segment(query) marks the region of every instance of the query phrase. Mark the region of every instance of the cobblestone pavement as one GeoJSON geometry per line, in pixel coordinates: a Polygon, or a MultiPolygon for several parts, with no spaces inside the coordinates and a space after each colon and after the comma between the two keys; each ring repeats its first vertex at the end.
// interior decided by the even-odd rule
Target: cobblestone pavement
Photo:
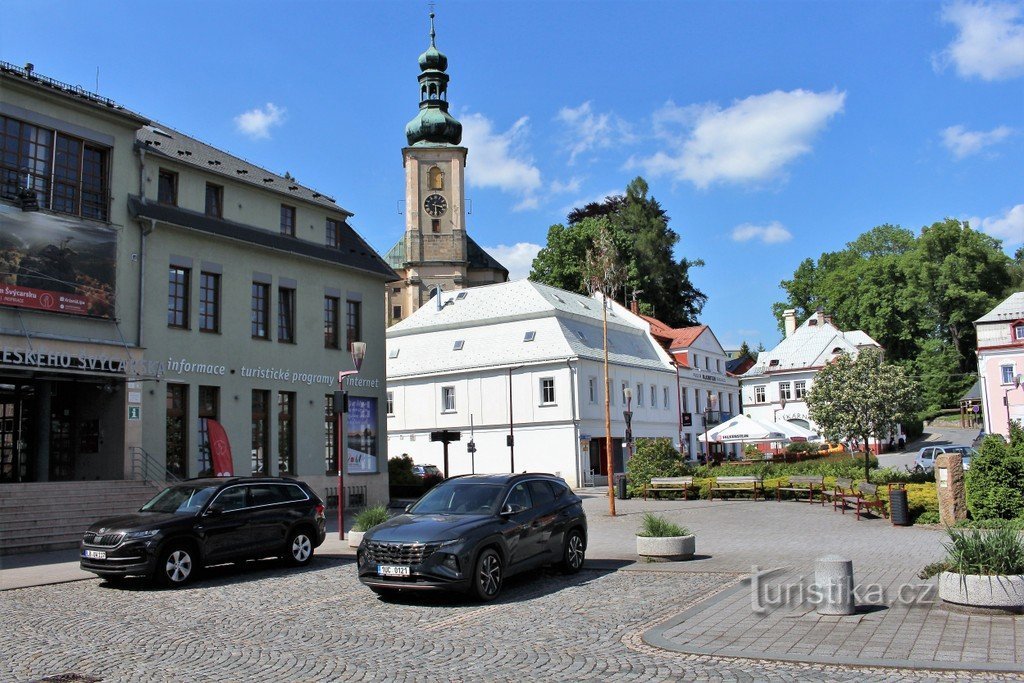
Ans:
{"type": "MultiPolygon", "coordinates": [[[[424,596],[385,603],[356,581],[351,560],[318,556],[306,570],[292,572],[272,562],[251,563],[243,569],[213,568],[204,579],[181,591],[156,591],[130,581],[124,589],[94,580],[9,591],[0,595],[0,621],[4,626],[4,655],[0,661],[0,681],[32,681],[62,673],[109,681],[250,681],[622,680],[809,681],[962,680],[964,674],[774,662],[681,654],[644,644],[642,634],[711,594],[737,584],[738,574],[589,569],[572,578],[550,573],[510,580],[500,600],[485,606],[447,595],[424,596]]],[[[971,680],[1000,676],[971,673],[971,680]]]]}

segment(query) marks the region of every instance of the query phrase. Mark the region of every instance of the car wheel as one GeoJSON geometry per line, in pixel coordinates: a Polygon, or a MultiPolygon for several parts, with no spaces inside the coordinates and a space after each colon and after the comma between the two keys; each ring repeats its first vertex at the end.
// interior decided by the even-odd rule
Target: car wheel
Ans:
{"type": "Polygon", "coordinates": [[[175,588],[185,585],[198,571],[198,564],[195,558],[195,554],[190,546],[182,544],[175,544],[168,547],[160,556],[157,564],[155,577],[157,582],[165,586],[175,588]]]}
{"type": "Polygon", "coordinates": [[[312,540],[307,531],[303,529],[299,529],[291,533],[287,546],[288,550],[286,557],[287,561],[294,566],[305,566],[312,560],[314,549],[312,540]]]}
{"type": "Polygon", "coordinates": [[[487,548],[479,556],[475,565],[471,588],[473,596],[483,601],[490,601],[497,597],[501,589],[503,576],[503,569],[500,555],[493,548],[487,548]]]}
{"type": "Polygon", "coordinates": [[[585,558],[585,543],[583,535],[579,529],[573,529],[569,533],[566,539],[564,547],[563,558],[561,565],[563,572],[567,574],[575,574],[582,568],[585,558]]]}

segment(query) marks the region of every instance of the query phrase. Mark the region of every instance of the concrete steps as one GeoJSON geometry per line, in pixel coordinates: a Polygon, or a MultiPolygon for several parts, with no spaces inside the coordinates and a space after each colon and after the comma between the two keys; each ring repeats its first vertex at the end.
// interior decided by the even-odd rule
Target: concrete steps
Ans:
{"type": "Polygon", "coordinates": [[[0,555],[7,555],[72,548],[78,545],[85,530],[92,522],[105,517],[133,512],[165,486],[163,482],[119,481],[96,481],[4,484],[0,486],[0,555]]]}

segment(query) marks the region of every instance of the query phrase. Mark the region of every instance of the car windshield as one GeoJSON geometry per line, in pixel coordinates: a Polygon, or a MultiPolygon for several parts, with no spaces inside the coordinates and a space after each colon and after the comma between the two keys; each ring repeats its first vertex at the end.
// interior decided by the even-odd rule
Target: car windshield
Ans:
{"type": "Polygon", "coordinates": [[[218,486],[180,485],[167,488],[141,507],[141,512],[147,512],[189,514],[196,514],[217,490],[218,486]]]}
{"type": "Polygon", "coordinates": [[[418,501],[409,511],[414,514],[493,514],[504,488],[500,485],[453,481],[436,486],[418,501]]]}

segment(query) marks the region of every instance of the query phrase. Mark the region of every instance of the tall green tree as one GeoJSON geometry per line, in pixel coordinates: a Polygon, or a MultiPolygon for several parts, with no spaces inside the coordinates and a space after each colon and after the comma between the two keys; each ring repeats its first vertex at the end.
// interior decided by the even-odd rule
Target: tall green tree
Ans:
{"type": "Polygon", "coordinates": [[[570,213],[567,226],[559,224],[549,227],[547,243],[533,262],[529,279],[583,294],[588,289],[580,270],[587,250],[596,240],[594,219],[605,219],[625,270],[623,290],[626,299],[636,293],[642,312],[657,316],[669,325],[680,326],[694,324],[706,300],[706,295],[695,287],[690,278],[690,269],[704,265],[701,260],[675,259],[674,252],[680,240],[679,235],[669,227],[669,218],[656,199],[648,196],[649,188],[643,178],[638,177],[627,185],[625,194],[608,197],[602,202],[591,203],[570,213]]]}
{"type": "MultiPolygon", "coordinates": [[[[855,358],[842,353],[818,372],[807,396],[808,415],[821,428],[829,441],[857,439],[867,445],[870,437],[883,441],[896,431],[899,425],[912,419],[919,408],[919,388],[916,381],[899,365],[882,361],[881,353],[872,349],[862,349],[855,358]]],[[[869,450],[865,450],[865,477],[869,478],[869,450]]]]}

